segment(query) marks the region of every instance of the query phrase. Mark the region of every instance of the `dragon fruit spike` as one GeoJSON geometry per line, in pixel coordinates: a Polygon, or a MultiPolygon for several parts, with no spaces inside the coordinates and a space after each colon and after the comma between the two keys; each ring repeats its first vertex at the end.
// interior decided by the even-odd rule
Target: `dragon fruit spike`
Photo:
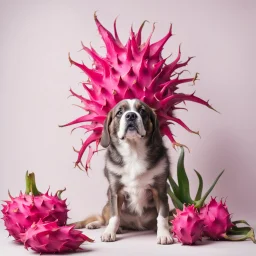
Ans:
{"type": "Polygon", "coordinates": [[[68,211],[66,201],[60,198],[61,194],[65,190],[58,190],[55,195],[49,195],[48,192],[49,190],[44,194],[38,191],[35,181],[35,177],[34,173],[28,174],[28,171],[26,174],[26,191],[24,195],[21,191],[20,196],[16,197],[11,196],[9,191],[10,201],[5,201],[5,203],[2,210],[4,223],[6,228],[10,235],[14,237],[17,242],[21,242],[20,239],[20,234],[25,232],[32,224],[40,219],[44,221],[57,221],[58,225],[62,226],[66,224],[67,220],[67,215],[68,211]]]}
{"type": "Polygon", "coordinates": [[[170,63],[166,62],[167,58],[162,58],[162,51],[164,46],[172,35],[172,25],[164,37],[155,43],[151,43],[151,39],[155,26],[146,41],[142,44],[141,35],[145,20],[136,34],[131,27],[130,37],[125,45],[122,44],[119,38],[116,27],[116,19],[114,22],[114,35],[107,30],[100,22],[95,13],[94,17],[98,30],[104,42],[106,49],[106,56],[102,58],[92,47],[88,48],[82,44],[82,48],[93,60],[93,67],[89,68],[83,63],[76,62],[69,57],[70,64],[78,67],[87,75],[88,79],[87,83],[82,83],[86,96],[76,94],[73,90],[70,90],[71,95],[79,99],[86,114],[60,127],[81,124],[78,128],[91,132],[78,152],[78,156],[75,165],[88,171],[89,163],[94,153],[98,151],[98,145],[100,141],[103,128],[104,121],[109,111],[120,101],[124,99],[138,98],[154,109],[159,120],[160,128],[162,135],[166,135],[175,146],[182,146],[182,144],[176,142],[169,127],[169,123],[177,123],[188,131],[199,135],[199,132],[191,130],[183,121],[174,116],[173,112],[177,109],[182,109],[176,105],[188,101],[192,101],[206,106],[211,109],[213,109],[209,103],[192,94],[187,94],[176,92],[180,85],[191,82],[193,85],[198,78],[198,72],[195,76],[187,78],[179,78],[184,70],[178,70],[188,65],[192,57],[190,57],[185,61],[181,63],[181,49],[179,48],[177,57],[170,63]],[[92,148],[84,165],[82,162],[82,157],[86,149],[96,141],[96,147],[92,148]],[[89,121],[90,125],[83,125],[89,121]]]}
{"type": "Polygon", "coordinates": [[[228,209],[227,208],[226,204],[221,201],[217,202],[215,198],[211,198],[211,202],[200,209],[200,217],[204,222],[205,227],[204,228],[204,235],[214,240],[218,240],[224,238],[226,234],[233,226],[228,209]]]}
{"type": "Polygon", "coordinates": [[[183,209],[183,210],[176,209],[177,216],[176,214],[175,218],[171,222],[173,226],[172,231],[179,242],[183,244],[190,245],[195,244],[197,241],[202,239],[203,227],[203,220],[200,219],[197,210],[194,206],[194,205],[187,206],[187,208],[184,204],[183,209]]]}
{"type": "Polygon", "coordinates": [[[94,241],[85,235],[80,231],[74,229],[74,226],[65,226],[59,227],[56,222],[44,222],[40,219],[37,223],[33,223],[29,229],[24,233],[20,235],[26,249],[30,248],[35,251],[41,253],[61,253],[75,251],[82,248],[78,247],[86,241],[93,242],[94,241]]]}

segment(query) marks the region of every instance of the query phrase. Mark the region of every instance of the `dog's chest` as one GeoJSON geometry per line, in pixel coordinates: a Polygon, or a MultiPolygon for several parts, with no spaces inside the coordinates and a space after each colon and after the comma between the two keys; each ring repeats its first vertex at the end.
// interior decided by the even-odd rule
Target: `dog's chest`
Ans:
{"type": "Polygon", "coordinates": [[[161,164],[150,170],[147,170],[147,164],[144,159],[135,155],[129,157],[129,161],[126,161],[123,171],[122,176],[120,181],[123,185],[123,190],[128,197],[127,201],[128,203],[128,207],[131,212],[135,212],[140,215],[143,215],[143,210],[149,206],[148,204],[152,197],[151,187],[154,183],[154,177],[158,175],[163,170],[161,164]]]}
{"type": "Polygon", "coordinates": [[[121,180],[123,184],[127,187],[143,187],[152,183],[152,176],[147,169],[147,165],[145,151],[146,151],[144,147],[143,147],[136,150],[126,149],[126,155],[123,151],[123,157],[124,165],[122,169],[122,176],[121,180]]]}
{"type": "Polygon", "coordinates": [[[122,156],[124,164],[122,167],[113,164],[109,161],[107,162],[107,166],[110,172],[114,173],[120,176],[119,182],[122,184],[124,192],[127,198],[127,206],[131,212],[134,212],[140,215],[143,215],[143,210],[149,206],[149,201],[152,197],[152,193],[149,193],[150,190],[155,181],[154,178],[158,175],[162,174],[165,168],[165,163],[164,159],[160,161],[155,167],[148,170],[147,167],[148,166],[146,154],[146,149],[143,145],[139,145],[139,148],[134,148],[125,144],[120,149],[119,147],[119,151],[122,156]]]}
{"type": "Polygon", "coordinates": [[[121,183],[123,184],[123,189],[128,204],[127,205],[129,209],[131,212],[135,212],[140,215],[142,215],[143,211],[143,209],[147,207],[148,205],[150,186],[153,182],[153,177],[145,177],[145,175],[136,175],[136,168],[133,168],[132,172],[130,173],[124,174],[121,179],[121,183]]]}
{"type": "Polygon", "coordinates": [[[146,164],[144,152],[136,151],[127,151],[123,154],[124,166],[122,167],[121,174],[120,182],[123,186],[123,190],[126,196],[128,204],[129,210],[133,212],[137,212],[139,214],[143,214],[143,207],[147,207],[147,192],[146,190],[150,188],[150,186],[153,182],[153,177],[147,169],[147,164],[146,164]]]}

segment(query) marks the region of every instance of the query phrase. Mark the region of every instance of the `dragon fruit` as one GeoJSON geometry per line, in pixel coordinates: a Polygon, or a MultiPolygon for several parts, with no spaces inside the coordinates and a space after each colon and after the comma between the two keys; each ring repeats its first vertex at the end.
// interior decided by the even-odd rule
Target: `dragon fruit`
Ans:
{"type": "Polygon", "coordinates": [[[229,212],[227,208],[226,204],[221,201],[219,202],[216,201],[215,198],[211,198],[211,202],[200,209],[200,218],[203,220],[204,224],[204,235],[211,238],[211,239],[218,240],[223,238],[233,225],[231,221],[229,212]]]}
{"type": "Polygon", "coordinates": [[[177,104],[187,101],[196,102],[213,109],[209,103],[197,97],[193,94],[187,94],[176,92],[179,85],[190,82],[194,84],[198,77],[198,72],[194,77],[184,78],[180,77],[186,70],[179,70],[186,66],[193,57],[189,57],[186,61],[180,63],[181,55],[181,51],[179,46],[178,55],[170,63],[166,63],[168,58],[163,58],[161,54],[164,46],[168,40],[172,35],[172,25],[167,34],[160,40],[154,43],[150,43],[155,26],[145,43],[142,43],[141,35],[145,22],[143,22],[136,34],[131,27],[130,36],[127,43],[123,45],[118,36],[115,19],[114,26],[114,35],[109,32],[99,21],[95,13],[94,17],[97,27],[106,47],[106,57],[100,56],[92,47],[88,48],[82,44],[82,49],[92,57],[93,61],[93,66],[90,70],[86,65],[75,62],[69,55],[69,60],[71,64],[77,66],[88,76],[88,80],[82,84],[87,96],[83,96],[76,93],[70,88],[71,94],[80,100],[82,104],[81,108],[88,113],[60,127],[81,124],[73,129],[80,128],[91,133],[83,143],[79,151],[74,149],[78,154],[75,166],[87,171],[93,154],[98,151],[98,147],[102,133],[104,121],[109,111],[120,101],[124,99],[128,99],[137,98],[143,101],[155,110],[158,118],[162,135],[166,135],[173,144],[173,147],[183,145],[176,142],[170,129],[169,124],[177,123],[188,131],[199,135],[199,132],[191,130],[182,120],[174,116],[173,112],[178,109],[185,109],[177,106],[177,104]],[[85,151],[89,147],[87,159],[85,163],[82,162],[82,157],[85,151]],[[93,148],[89,145],[96,142],[93,148]]]}
{"type": "Polygon", "coordinates": [[[31,227],[24,233],[20,235],[22,241],[26,249],[30,248],[35,251],[41,253],[57,253],[75,251],[78,249],[80,249],[79,246],[86,241],[92,242],[93,240],[89,238],[80,231],[74,229],[74,226],[65,226],[59,227],[56,221],[52,222],[44,222],[40,219],[37,223],[33,223],[31,227]]]}
{"type": "Polygon", "coordinates": [[[55,221],[56,219],[58,225],[65,225],[67,221],[67,216],[68,208],[67,210],[66,200],[61,200],[60,196],[64,190],[57,191],[55,195],[49,195],[48,191],[44,194],[40,193],[37,189],[35,181],[35,177],[34,173],[28,174],[28,171],[26,174],[26,191],[24,195],[21,191],[19,196],[14,198],[9,194],[11,201],[5,201],[6,204],[4,205],[2,210],[4,223],[9,234],[14,237],[17,242],[21,242],[20,239],[20,233],[24,232],[35,222],[39,221],[40,218],[44,221],[55,221]]]}
{"type": "Polygon", "coordinates": [[[203,227],[204,225],[198,214],[198,212],[194,205],[187,206],[187,208],[184,204],[182,211],[176,208],[176,213],[178,214],[173,216],[175,217],[171,222],[173,226],[172,233],[173,231],[174,235],[178,240],[180,242],[183,244],[190,245],[195,244],[197,241],[202,239],[203,227]]]}

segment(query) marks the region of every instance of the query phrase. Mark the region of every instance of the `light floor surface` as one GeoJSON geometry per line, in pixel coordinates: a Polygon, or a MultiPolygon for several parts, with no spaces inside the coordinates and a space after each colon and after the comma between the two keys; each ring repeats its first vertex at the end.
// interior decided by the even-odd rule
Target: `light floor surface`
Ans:
{"type": "MultiPolygon", "coordinates": [[[[153,231],[144,231],[136,232],[126,231],[122,234],[117,235],[117,242],[106,243],[100,242],[100,236],[104,229],[93,230],[83,229],[83,231],[86,235],[95,240],[93,243],[85,243],[82,247],[85,251],[66,254],[65,255],[79,255],[105,256],[109,255],[113,256],[117,255],[120,256],[131,255],[136,256],[143,255],[167,255],[171,256],[186,255],[192,256],[193,255],[201,256],[221,255],[226,256],[230,255],[235,256],[256,256],[256,245],[250,241],[237,242],[217,241],[213,241],[205,240],[197,245],[193,246],[185,246],[178,243],[170,245],[160,245],[156,244],[156,233],[153,231]]],[[[21,245],[16,244],[11,237],[9,237],[2,224],[0,224],[0,256],[19,256],[38,255],[31,250],[27,250],[21,245]]]]}

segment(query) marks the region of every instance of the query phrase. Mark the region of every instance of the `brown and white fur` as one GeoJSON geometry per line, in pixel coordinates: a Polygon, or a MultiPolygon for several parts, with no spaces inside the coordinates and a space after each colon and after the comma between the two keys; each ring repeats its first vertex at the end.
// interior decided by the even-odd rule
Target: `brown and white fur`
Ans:
{"type": "Polygon", "coordinates": [[[107,226],[100,239],[104,242],[116,241],[116,235],[121,228],[138,230],[153,229],[157,229],[157,243],[162,244],[172,244],[173,240],[169,230],[168,219],[169,210],[167,192],[167,181],[170,166],[166,148],[164,147],[157,119],[153,110],[144,103],[136,99],[120,101],[109,113],[105,121],[103,134],[101,140],[101,145],[107,149],[104,173],[109,183],[108,193],[108,201],[104,208],[101,215],[92,216],[80,222],[75,223],[77,228],[98,228],[105,224],[107,226]]]}

